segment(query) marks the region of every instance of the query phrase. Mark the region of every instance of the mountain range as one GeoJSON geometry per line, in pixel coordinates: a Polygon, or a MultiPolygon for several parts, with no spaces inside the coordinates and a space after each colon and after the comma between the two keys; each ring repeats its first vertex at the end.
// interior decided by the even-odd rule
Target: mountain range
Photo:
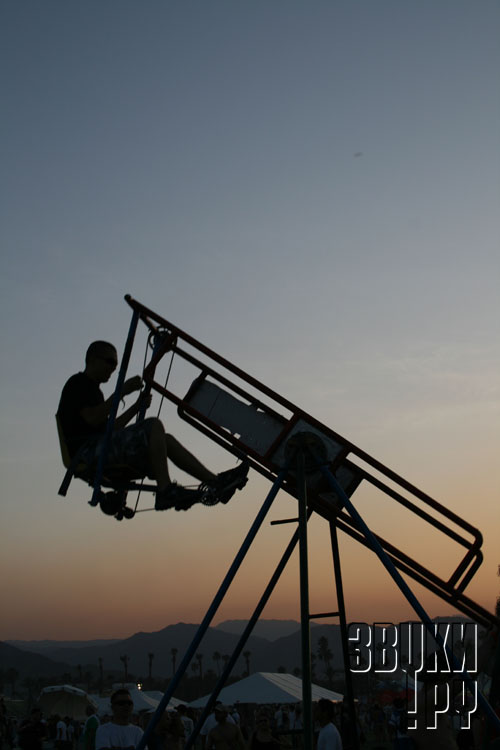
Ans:
{"type": "MultiPolygon", "coordinates": [[[[54,674],[60,674],[80,664],[83,671],[96,670],[101,659],[105,670],[122,671],[124,666],[119,657],[125,654],[129,657],[128,672],[138,675],[148,674],[148,653],[154,653],[153,672],[155,676],[167,677],[172,674],[173,662],[172,650],[176,648],[175,657],[177,667],[197,632],[199,624],[176,623],[156,632],[149,633],[139,632],[128,638],[119,640],[79,642],[37,641],[9,641],[0,645],[0,663],[3,669],[14,666],[22,676],[43,668],[43,674],[47,674],[52,662],[54,674]]],[[[289,672],[300,665],[300,623],[287,621],[263,621],[256,626],[255,632],[265,633],[268,637],[252,634],[245,645],[244,652],[250,652],[251,671],[277,671],[278,667],[283,667],[289,672]]],[[[213,658],[214,654],[222,656],[232,654],[246,625],[246,621],[228,621],[226,631],[224,623],[208,629],[197,653],[203,654],[203,669],[218,671],[219,664],[213,658]]],[[[338,626],[315,626],[312,632],[327,635],[332,651],[338,638],[340,645],[338,626]]],[[[234,672],[241,675],[246,669],[246,660],[242,655],[235,666],[234,672]]]]}
{"type": "MultiPolygon", "coordinates": [[[[41,675],[54,676],[73,671],[75,667],[81,667],[83,672],[97,673],[100,658],[105,671],[123,672],[123,663],[119,657],[128,655],[128,673],[143,677],[148,674],[148,654],[154,654],[152,672],[154,677],[167,678],[173,674],[173,658],[177,667],[191,643],[200,625],[194,624],[178,623],[150,633],[139,632],[128,638],[116,640],[72,641],[8,641],[0,644],[0,667],[4,670],[14,666],[21,677],[41,675]]],[[[283,670],[290,673],[301,667],[301,642],[300,623],[293,621],[263,620],[258,623],[243,649],[247,653],[251,672],[283,670]]],[[[211,669],[217,673],[222,665],[217,656],[223,657],[232,654],[247,623],[241,620],[223,622],[207,630],[197,653],[202,655],[202,662],[204,673],[211,669]]],[[[332,664],[335,669],[342,669],[343,663],[339,625],[323,625],[313,624],[311,628],[311,648],[313,653],[317,654],[319,638],[326,637],[333,656],[332,664]]],[[[245,673],[247,668],[246,659],[241,655],[233,671],[239,675],[245,673]]],[[[442,621],[464,621],[460,616],[453,618],[436,618],[442,621]]],[[[324,667],[318,661],[318,672],[324,667]]]]}

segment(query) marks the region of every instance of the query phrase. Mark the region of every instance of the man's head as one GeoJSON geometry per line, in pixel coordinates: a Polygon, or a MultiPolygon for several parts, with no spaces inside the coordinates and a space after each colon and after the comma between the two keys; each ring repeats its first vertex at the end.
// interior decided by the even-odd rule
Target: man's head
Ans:
{"type": "Polygon", "coordinates": [[[125,725],[129,724],[133,711],[134,704],[129,691],[122,687],[114,692],[111,697],[111,705],[113,717],[113,722],[118,724],[125,725]]]}
{"type": "Polygon", "coordinates": [[[271,718],[268,709],[264,707],[260,707],[257,712],[255,721],[257,728],[262,729],[265,727],[268,728],[270,725],[271,718]]]}
{"type": "Polygon", "coordinates": [[[107,382],[118,365],[118,358],[116,349],[113,344],[105,341],[94,341],[89,346],[86,353],[85,362],[86,366],[85,371],[87,375],[97,382],[107,382]]]}
{"type": "Polygon", "coordinates": [[[321,726],[324,726],[329,723],[333,721],[334,717],[334,703],[327,699],[320,699],[317,704],[316,713],[317,719],[321,726]]]}
{"type": "Polygon", "coordinates": [[[215,706],[214,712],[216,721],[219,723],[224,723],[226,720],[229,712],[228,707],[220,703],[215,706]]]}

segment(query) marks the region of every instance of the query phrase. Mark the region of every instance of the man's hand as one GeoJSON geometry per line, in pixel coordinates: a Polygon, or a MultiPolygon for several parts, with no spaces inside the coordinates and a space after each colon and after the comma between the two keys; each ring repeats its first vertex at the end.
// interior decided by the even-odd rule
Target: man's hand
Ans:
{"type": "Polygon", "coordinates": [[[139,376],[134,376],[134,377],[127,379],[124,383],[122,387],[122,396],[124,396],[141,389],[142,385],[142,378],[139,376]]]}
{"type": "Polygon", "coordinates": [[[146,393],[140,393],[140,394],[136,402],[138,412],[144,406],[146,410],[151,405],[152,397],[151,391],[146,393]]]}

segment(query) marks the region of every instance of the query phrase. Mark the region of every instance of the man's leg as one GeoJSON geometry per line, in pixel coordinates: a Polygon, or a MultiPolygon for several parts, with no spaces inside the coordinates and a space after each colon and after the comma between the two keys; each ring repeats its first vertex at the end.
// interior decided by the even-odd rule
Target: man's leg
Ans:
{"type": "Polygon", "coordinates": [[[201,482],[206,483],[213,483],[216,479],[216,475],[211,472],[173,436],[170,434],[165,434],[166,452],[168,457],[176,466],[201,482]]]}
{"type": "MultiPolygon", "coordinates": [[[[234,468],[215,475],[204,466],[171,435],[166,433],[167,456],[180,468],[201,481],[200,486],[205,498],[205,503],[210,495],[215,502],[227,503],[237,489],[241,489],[245,485],[248,471],[248,464],[244,463],[234,468]]],[[[210,500],[207,504],[211,504],[210,500]]]]}
{"type": "Polygon", "coordinates": [[[149,435],[149,458],[153,474],[158,484],[156,503],[157,510],[171,507],[171,493],[176,496],[175,508],[180,509],[186,509],[203,497],[205,503],[208,496],[213,496],[213,501],[226,503],[237,489],[241,489],[245,484],[248,471],[248,464],[243,464],[233,469],[221,473],[217,475],[211,472],[175,438],[171,434],[166,435],[160,419],[151,418],[151,425],[149,435]],[[191,490],[179,487],[171,482],[168,470],[167,458],[171,459],[182,470],[199,480],[203,486],[198,490],[191,490]]]}
{"type": "Polygon", "coordinates": [[[160,420],[152,418],[149,436],[149,458],[151,465],[153,475],[157,482],[159,490],[164,490],[171,482],[168,470],[165,436],[164,428],[160,420]]]}

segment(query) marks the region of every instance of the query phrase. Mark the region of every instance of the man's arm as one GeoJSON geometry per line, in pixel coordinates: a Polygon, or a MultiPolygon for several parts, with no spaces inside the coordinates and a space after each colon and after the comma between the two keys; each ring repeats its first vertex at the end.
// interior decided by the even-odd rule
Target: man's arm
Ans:
{"type": "MultiPolygon", "coordinates": [[[[80,415],[91,427],[100,427],[105,423],[113,405],[114,393],[100,405],[86,407],[81,410],[80,415]]],[[[133,392],[141,389],[142,385],[142,379],[138,375],[125,381],[122,387],[120,396],[121,398],[133,392]]],[[[128,418],[126,424],[138,410],[137,408],[128,418]]],[[[127,413],[126,411],[120,419],[127,413]]]]}

